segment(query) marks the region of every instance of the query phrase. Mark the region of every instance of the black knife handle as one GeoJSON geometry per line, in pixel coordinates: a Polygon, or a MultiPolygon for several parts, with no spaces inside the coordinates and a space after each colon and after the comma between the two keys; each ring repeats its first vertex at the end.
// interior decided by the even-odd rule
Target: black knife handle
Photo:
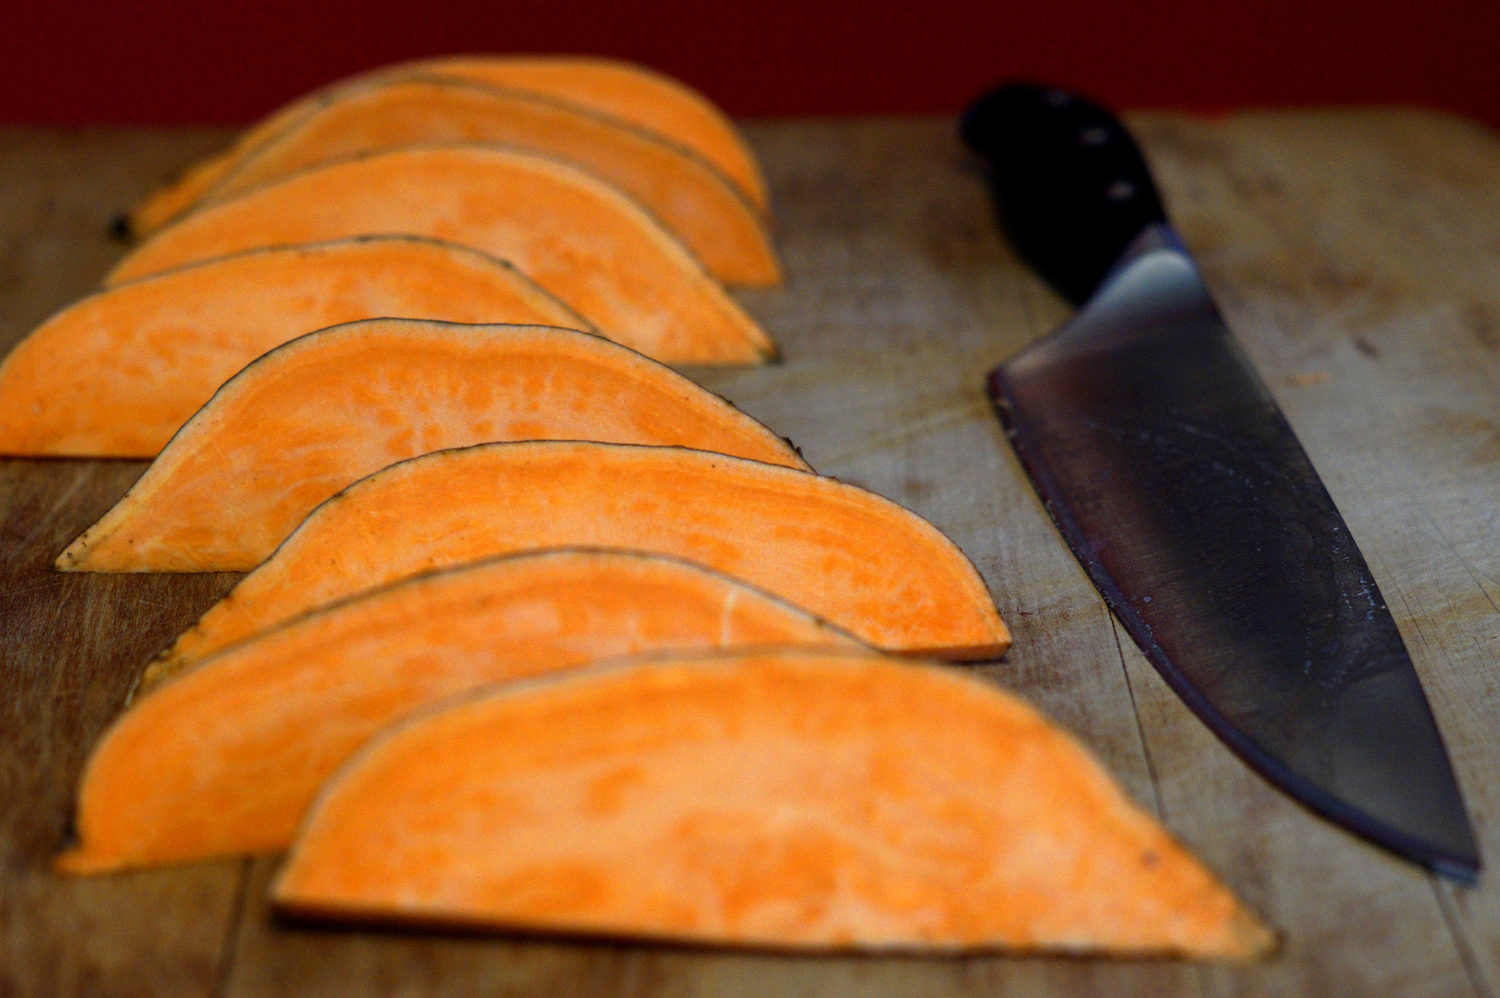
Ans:
{"type": "Polygon", "coordinates": [[[1017,250],[1050,284],[1077,306],[1087,300],[1132,240],[1149,224],[1166,221],[1163,206],[1143,157],[1127,130],[1109,111],[1074,93],[1034,83],[1012,83],[989,91],[969,106],[959,123],[962,140],[984,160],[1001,223],[1017,250]]]}

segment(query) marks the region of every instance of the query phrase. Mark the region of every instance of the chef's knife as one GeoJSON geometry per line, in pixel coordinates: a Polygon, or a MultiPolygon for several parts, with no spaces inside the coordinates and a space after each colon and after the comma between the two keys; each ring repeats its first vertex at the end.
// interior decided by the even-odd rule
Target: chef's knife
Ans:
{"type": "Polygon", "coordinates": [[[1125,629],[1186,704],[1244,761],[1311,809],[1396,853],[1458,880],[1473,881],[1480,861],[1456,779],[1410,658],[1367,566],[1300,444],[1218,313],[1194,262],[1170,226],[1144,160],[1124,127],[1098,105],[1064,90],[1015,83],[986,93],[962,117],[961,137],[984,160],[1005,228],[1021,254],[1079,310],[1069,322],[990,372],[988,389],[1007,434],[1060,532],[1125,629]]]}

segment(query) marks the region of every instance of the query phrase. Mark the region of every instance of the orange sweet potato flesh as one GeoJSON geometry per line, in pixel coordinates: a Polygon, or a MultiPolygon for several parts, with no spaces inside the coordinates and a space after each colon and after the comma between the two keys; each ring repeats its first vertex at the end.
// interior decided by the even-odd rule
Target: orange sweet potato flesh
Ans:
{"type": "Polygon", "coordinates": [[[397,65],[390,73],[420,72],[537,91],[582,104],[659,133],[699,153],[739,185],[752,203],[764,209],[769,203],[765,180],[747,143],[724,113],[700,93],[680,81],[643,66],[622,61],[588,57],[456,55],[397,65]]]}
{"type": "Polygon", "coordinates": [[[713,166],[693,154],[641,130],[567,104],[524,92],[450,80],[409,79],[361,89],[312,112],[254,152],[205,196],[205,204],[220,201],[301,170],[361,154],[413,144],[464,142],[505,145],[556,157],[582,167],[633,197],[677,236],[713,276],[728,284],[767,286],[780,283],[782,275],[766,229],[757,211],[713,166]]]}
{"type": "Polygon", "coordinates": [[[153,662],[152,675],[171,674],[236,641],[335,599],[442,565],[537,548],[591,546],[652,551],[691,560],[756,585],[838,626],[877,648],[961,659],[999,658],[1011,640],[976,569],[953,543],[925,520],[872,492],[803,471],[692,449],[562,441],[488,444],[424,455],[375,473],[322,504],[280,547],[153,662]]]}
{"type": "Polygon", "coordinates": [[[128,458],[153,458],[172,435],[234,374],[261,354],[313,329],[371,317],[408,315],[470,323],[507,322],[589,328],[581,317],[506,263],[463,246],[412,237],[361,237],[311,245],[249,251],[182,267],[96,293],[60,311],[22,340],[0,365],[0,453],[13,455],[128,458]]]}
{"type": "Polygon", "coordinates": [[[441,57],[386,66],[342,80],[286,105],[243,133],[229,150],[193,165],[179,178],[148,197],[129,214],[129,228],[137,235],[148,234],[188,208],[233,171],[243,159],[315,109],[371,84],[411,76],[432,76],[519,89],[575,105],[646,130],[703,158],[726,176],[756,208],[764,211],[768,204],[766,184],[754,156],[731,122],[704,96],[679,81],[639,65],[596,57],[467,55],[441,57]]]}
{"type": "Polygon", "coordinates": [[[1273,934],[1162,827],[1129,800],[1081,745],[1014,696],[978,678],[933,665],[895,662],[866,654],[783,650],[634,662],[500,685],[413,717],[369,743],[331,780],[313,806],[272,889],[279,908],[306,916],[800,950],[1047,951],[1244,959],[1268,952],[1273,934]]]}
{"type": "Polygon", "coordinates": [[[111,726],[90,755],[78,794],[77,843],[57,863],[66,872],[86,873],[284,849],[317,789],[339,764],[381,728],[419,708],[490,683],[572,668],[596,658],[665,649],[681,650],[782,644],[859,647],[852,638],[786,603],[715,572],[664,557],[616,551],[562,550],[480,562],[414,578],[323,609],[234,646],[136,701],[111,726]]]}
{"type": "Polygon", "coordinates": [[[351,483],[398,461],[431,451],[501,440],[559,439],[688,446],[810,471],[793,446],[727,402],[660,363],[595,335],[554,327],[506,325],[477,326],[408,319],[371,319],[309,333],[264,355],[234,377],[181,429],[120,501],[61,553],[56,567],[74,571],[135,572],[247,571],[266,559],[316,506],[351,483]]]}
{"type": "Polygon", "coordinates": [[[496,147],[463,145],[406,147],[311,168],[192,213],[140,245],[119,263],[106,282],[112,284],[204,258],[256,247],[383,233],[403,233],[449,240],[504,258],[582,315],[607,336],[668,363],[757,364],[775,356],[775,348],[764,332],[661,224],[620,191],[576,167],[545,157],[496,147]]]}

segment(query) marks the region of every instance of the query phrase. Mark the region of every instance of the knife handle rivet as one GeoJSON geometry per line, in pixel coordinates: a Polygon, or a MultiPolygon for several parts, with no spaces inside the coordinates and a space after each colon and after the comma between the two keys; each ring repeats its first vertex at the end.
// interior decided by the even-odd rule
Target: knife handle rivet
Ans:
{"type": "Polygon", "coordinates": [[[1128,200],[1135,196],[1136,188],[1130,181],[1121,179],[1113,182],[1106,188],[1105,195],[1111,201],[1119,202],[1128,200]]]}
{"type": "Polygon", "coordinates": [[[1108,141],[1109,135],[1108,130],[1101,126],[1091,126],[1080,132],[1078,136],[1078,142],[1084,146],[1095,147],[1103,145],[1108,141]]]}

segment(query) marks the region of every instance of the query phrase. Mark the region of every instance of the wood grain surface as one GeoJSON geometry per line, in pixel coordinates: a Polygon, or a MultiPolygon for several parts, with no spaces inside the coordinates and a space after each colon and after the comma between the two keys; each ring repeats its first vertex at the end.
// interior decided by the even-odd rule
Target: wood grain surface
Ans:
{"type": "MultiPolygon", "coordinates": [[[[1052,528],[986,405],[982,372],[1065,317],[1066,308],[1016,261],[993,230],[982,186],[944,119],[880,119],[759,122],[747,128],[770,177],[789,285],[739,296],[784,346],[785,363],[757,370],[688,372],[795,441],[818,470],[875,489],[929,517],[975,560],[1017,637],[1009,658],[982,671],[1032,699],[1087,740],[1129,790],[1285,934],[1283,952],[1255,966],[1054,958],[806,957],[544,939],[320,930],[276,921],[264,900],[275,857],[86,879],[56,878],[49,863],[67,836],[71,795],[83,759],[144,661],[232,585],[233,576],[85,576],[51,572],[50,560],[141,473],[141,462],[0,460],[0,996],[525,995],[1195,995],[1500,996],[1500,889],[1491,870],[1469,889],[1433,878],[1318,820],[1252,775],[1188,713],[1119,630],[1052,528]]],[[[1500,863],[1500,305],[1500,140],[1461,120],[1417,112],[1374,110],[1251,114],[1216,119],[1144,114],[1133,119],[1183,236],[1198,255],[1221,306],[1302,438],[1372,566],[1420,671],[1471,807],[1484,856],[1500,863]]],[[[0,130],[0,349],[92,287],[124,250],[106,234],[112,215],[184,163],[225,139],[223,132],[0,130]]]]}

